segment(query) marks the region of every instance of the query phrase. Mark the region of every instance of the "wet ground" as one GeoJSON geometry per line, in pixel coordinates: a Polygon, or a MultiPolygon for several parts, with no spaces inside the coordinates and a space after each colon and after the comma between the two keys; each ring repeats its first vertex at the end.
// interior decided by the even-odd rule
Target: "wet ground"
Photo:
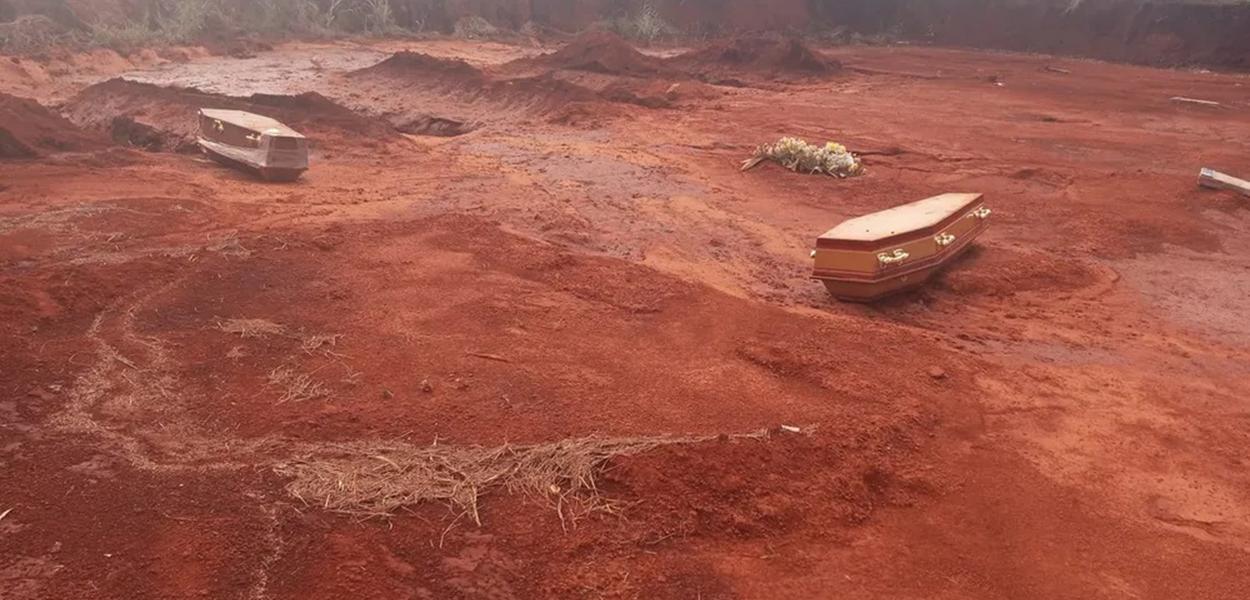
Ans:
{"type": "Polygon", "coordinates": [[[17,598],[1242,598],[1250,587],[1250,311],[1250,208],[1246,198],[1196,187],[1200,166],[1250,174],[1250,77],[1036,56],[911,47],[822,49],[845,67],[832,75],[753,71],[701,80],[681,70],[623,74],[616,62],[589,70],[529,61],[541,48],[492,43],[432,41],[290,46],[249,59],[211,57],[44,66],[67,74],[56,81],[5,71],[5,91],[42,100],[102,137],[119,110],[172,136],[188,103],[316,92],[327,100],[247,99],[308,123],[315,165],[297,184],[264,184],[191,154],[116,147],[0,163],[0,597],[17,598]],[[531,444],[598,436],[644,440],[666,433],[700,439],[611,459],[598,487],[613,509],[566,515],[563,491],[485,490],[475,521],[455,502],[409,504],[387,517],[326,509],[359,482],[345,478],[322,497],[305,497],[292,465],[392,464],[418,449],[531,444]],[[834,303],[808,275],[813,238],[845,218],[947,191],[981,191],[995,213],[977,248],[921,291],[871,306],[834,303]],[[755,146],[785,135],[837,141],[862,154],[869,174],[847,181],[737,165],[755,146]],[[137,82],[198,88],[197,97],[121,84],[85,89],[120,73],[137,82]],[[414,58],[367,70],[401,49],[468,65],[414,58]],[[1221,102],[1217,108],[1172,102],[1173,95],[1221,102]]]}

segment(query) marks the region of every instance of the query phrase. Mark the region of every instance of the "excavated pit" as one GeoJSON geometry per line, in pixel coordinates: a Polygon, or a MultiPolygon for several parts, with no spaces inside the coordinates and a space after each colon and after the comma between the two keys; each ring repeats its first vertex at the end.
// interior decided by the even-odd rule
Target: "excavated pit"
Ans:
{"type": "Polygon", "coordinates": [[[202,108],[246,110],[274,118],[309,136],[315,144],[322,140],[349,141],[351,146],[376,146],[398,138],[395,128],[381,120],[361,115],[334,102],[316,92],[307,92],[295,95],[256,94],[243,98],[208,93],[192,88],[168,87],[116,78],[86,88],[67,102],[61,109],[67,118],[83,128],[109,135],[116,143],[134,146],[151,151],[195,152],[198,126],[195,114],[202,108]]]}

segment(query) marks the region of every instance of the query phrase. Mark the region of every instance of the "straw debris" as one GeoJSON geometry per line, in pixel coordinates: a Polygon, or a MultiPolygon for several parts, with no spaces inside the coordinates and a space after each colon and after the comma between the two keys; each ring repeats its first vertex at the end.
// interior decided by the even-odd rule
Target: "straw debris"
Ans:
{"type": "Polygon", "coordinates": [[[272,370],[268,375],[268,382],[270,386],[281,388],[282,393],[277,403],[300,402],[328,396],[331,391],[322,383],[313,379],[310,374],[300,373],[286,366],[281,366],[272,370]]]}
{"type": "Polygon", "coordinates": [[[228,319],[219,321],[215,324],[219,330],[231,334],[236,334],[243,338],[258,338],[270,335],[280,335],[285,333],[286,329],[283,325],[263,319],[228,319]]]}
{"type": "Polygon", "coordinates": [[[313,353],[324,348],[331,348],[336,346],[339,339],[344,336],[341,334],[316,334],[305,337],[301,340],[301,349],[306,353],[313,353]]]}
{"type": "Polygon", "coordinates": [[[862,175],[864,171],[861,161],[844,146],[835,142],[828,142],[823,146],[814,146],[801,139],[790,137],[784,137],[774,144],[766,144],[759,147],[752,157],[743,162],[741,170],[746,171],[766,160],[771,160],[792,171],[813,174],[820,173],[840,178],[852,177],[862,175]]]}
{"type": "MultiPolygon", "coordinates": [[[[606,438],[591,436],[539,444],[461,447],[441,445],[421,446],[399,443],[349,443],[317,447],[313,452],[275,467],[278,474],[292,478],[285,489],[295,498],[330,511],[369,516],[386,516],[401,508],[428,502],[442,502],[462,511],[480,525],[479,498],[490,490],[500,489],[547,501],[560,515],[562,522],[579,518],[593,512],[613,512],[618,505],[600,495],[596,478],[610,458],[640,454],[661,446],[709,441],[717,436],[692,437],[662,436],[654,437],[606,438]]],[[[737,438],[766,438],[767,431],[733,436],[737,438]]]]}

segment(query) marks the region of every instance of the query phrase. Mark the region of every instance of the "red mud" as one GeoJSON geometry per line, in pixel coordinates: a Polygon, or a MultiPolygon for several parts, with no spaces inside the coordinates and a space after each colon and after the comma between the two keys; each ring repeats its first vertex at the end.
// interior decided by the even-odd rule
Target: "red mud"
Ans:
{"type": "Polygon", "coordinates": [[[603,96],[588,88],[559,77],[550,71],[520,76],[511,76],[488,73],[460,60],[439,58],[406,51],[397,53],[375,65],[351,72],[347,76],[355,93],[369,97],[370,108],[401,129],[409,132],[440,135],[447,127],[458,133],[474,129],[483,123],[518,114],[567,124],[579,119],[578,112],[604,113],[604,109],[588,109],[585,105],[600,104],[613,98],[603,96]],[[455,100],[448,110],[433,115],[426,106],[433,104],[444,105],[449,98],[455,100]]]}
{"type": "Polygon", "coordinates": [[[671,58],[670,63],[703,78],[725,78],[747,74],[771,79],[798,76],[825,76],[836,73],[842,69],[841,63],[814,50],[796,38],[765,36],[746,36],[720,42],[714,42],[705,47],[671,58]]]}
{"type": "Polygon", "coordinates": [[[839,62],[815,53],[798,41],[767,38],[743,38],[666,60],[643,55],[614,33],[592,31],[578,37],[554,53],[514,60],[485,71],[460,60],[434,57],[411,51],[398,52],[377,64],[349,73],[355,95],[368,95],[373,103],[387,106],[381,114],[404,132],[439,135],[458,135],[506,113],[520,112],[562,124],[581,122],[584,116],[609,115],[619,111],[594,104],[624,104],[652,108],[670,108],[678,104],[716,99],[721,93],[696,79],[711,78],[721,82],[730,75],[749,79],[828,75],[837,72],[839,62]],[[431,94],[456,98],[456,110],[435,115],[415,107],[428,103],[412,101],[431,94]]]}
{"type": "Polygon", "coordinates": [[[374,65],[354,72],[349,75],[356,78],[375,77],[410,78],[452,84],[470,84],[486,80],[482,71],[463,60],[434,57],[420,52],[408,51],[401,51],[374,65]]]}
{"type": "MultiPolygon", "coordinates": [[[[186,155],[133,152],[120,162],[92,153],[0,162],[0,591],[5,599],[678,598],[1226,599],[1244,597],[1250,548],[1250,324],[1250,214],[1244,198],[1195,186],[1199,166],[1250,172],[1245,78],[1028,56],[922,48],[832,48],[827,55],[850,66],[835,78],[794,78],[783,86],[731,88],[563,69],[517,79],[502,66],[533,50],[405,40],[410,50],[462,56],[483,68],[411,54],[370,70],[317,78],[316,96],[219,98],[281,113],[311,129],[324,119],[325,154],[296,185],[266,185],[186,155]],[[386,474],[400,465],[378,447],[435,449],[668,433],[702,439],[609,460],[596,485],[611,512],[577,513],[568,480],[532,495],[497,487],[480,490],[480,522],[442,502],[417,503],[368,519],[325,511],[328,496],[297,494],[285,465],[351,456],[386,474]],[[873,306],[837,304],[809,277],[811,240],[838,221],[941,191],[982,191],[994,212],[976,247],[923,289],[873,306]],[[865,157],[868,175],[841,181],[764,167],[742,174],[738,161],[779,134],[840,141],[865,157]],[[350,116],[420,113],[481,125],[468,135],[376,144],[350,116]],[[614,84],[647,96],[676,82],[678,100],[657,111],[603,99],[614,84]],[[1218,111],[1175,105],[1176,94],[1220,101],[1218,111]],[[565,116],[595,122],[595,129],[562,125],[565,116]],[[267,327],[231,329],[236,318],[267,327]]],[[[66,106],[84,120],[91,93],[110,116],[132,111],[172,130],[204,96],[192,91],[107,81],[66,106]]],[[[229,77],[231,59],[191,63],[206,77],[229,77]]],[[[290,77],[298,61],[278,50],[273,78],[290,77]]]]}
{"type": "Polygon", "coordinates": [[[0,93],[0,158],[34,158],[48,153],[74,151],[88,151],[103,147],[106,142],[81,130],[74,124],[32,100],[0,93]]]}
{"type": "Polygon", "coordinates": [[[541,66],[550,69],[563,69],[587,71],[612,75],[655,75],[669,71],[663,60],[643,54],[617,35],[610,32],[598,30],[592,30],[578,36],[562,47],[558,51],[529,59],[522,59],[518,64],[541,66]]]}
{"type": "Polygon", "coordinates": [[[198,125],[195,115],[199,108],[219,108],[245,110],[272,117],[310,136],[315,144],[323,137],[359,136],[368,142],[383,143],[396,137],[396,131],[386,123],[360,115],[312,91],[292,96],[256,94],[246,98],[236,98],[207,93],[191,88],[166,87],[116,78],[86,88],[66,103],[61,109],[68,118],[84,128],[101,132],[111,136],[115,142],[155,151],[192,152],[196,149],[195,141],[198,125]]]}

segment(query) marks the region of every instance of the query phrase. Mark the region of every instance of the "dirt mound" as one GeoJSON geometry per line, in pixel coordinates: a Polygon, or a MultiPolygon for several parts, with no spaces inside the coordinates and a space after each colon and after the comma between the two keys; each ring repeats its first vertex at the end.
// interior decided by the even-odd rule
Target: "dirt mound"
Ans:
{"type": "Polygon", "coordinates": [[[621,37],[607,31],[590,31],[579,36],[558,51],[528,60],[528,64],[539,65],[553,69],[577,70],[619,75],[651,75],[669,70],[662,60],[642,54],[621,37]]]}
{"type": "Polygon", "coordinates": [[[76,125],[32,100],[0,93],[0,158],[31,158],[54,152],[94,150],[104,146],[104,141],[83,131],[76,125]]]}
{"type": "Polygon", "coordinates": [[[384,139],[394,136],[395,132],[393,127],[381,120],[363,115],[343,106],[316,92],[306,92],[296,95],[254,94],[247,98],[248,110],[276,118],[297,129],[309,132],[316,132],[332,129],[347,133],[364,135],[376,139],[384,139]]]}
{"type": "Polygon", "coordinates": [[[83,128],[102,132],[112,137],[115,142],[139,147],[153,151],[194,152],[197,128],[196,111],[201,108],[243,109],[239,101],[189,88],[165,87],[116,78],[86,88],[64,105],[64,111],[68,118],[83,128]]]}
{"type": "Polygon", "coordinates": [[[349,73],[361,96],[370,98],[368,112],[382,114],[396,127],[405,132],[429,135],[455,135],[474,129],[482,123],[493,121],[514,112],[527,116],[552,114],[568,104],[602,101],[602,97],[591,89],[557,77],[549,69],[537,75],[505,77],[486,73],[463,61],[444,59],[408,51],[398,53],[375,65],[349,73]],[[432,108],[445,108],[445,114],[433,115],[427,112],[432,108]]]}
{"type": "Polygon", "coordinates": [[[441,81],[450,80],[480,81],[486,79],[482,71],[462,60],[441,58],[414,51],[401,51],[374,65],[348,73],[350,77],[374,77],[378,76],[391,77],[437,79],[441,81]]]}
{"type": "Polygon", "coordinates": [[[700,76],[713,77],[748,73],[772,76],[815,76],[832,74],[841,70],[842,66],[840,62],[822,55],[797,39],[758,36],[754,37],[741,37],[713,44],[672,58],[671,64],[700,76]]]}
{"type": "Polygon", "coordinates": [[[197,111],[202,108],[245,110],[277,119],[313,138],[349,135],[355,139],[363,136],[370,141],[382,140],[397,135],[393,128],[382,121],[358,114],[313,91],[293,96],[257,94],[247,98],[238,98],[208,93],[193,88],[165,87],[117,78],[88,87],[68,102],[64,108],[69,119],[85,128],[106,133],[116,142],[155,151],[192,152],[196,150],[197,111]]]}

